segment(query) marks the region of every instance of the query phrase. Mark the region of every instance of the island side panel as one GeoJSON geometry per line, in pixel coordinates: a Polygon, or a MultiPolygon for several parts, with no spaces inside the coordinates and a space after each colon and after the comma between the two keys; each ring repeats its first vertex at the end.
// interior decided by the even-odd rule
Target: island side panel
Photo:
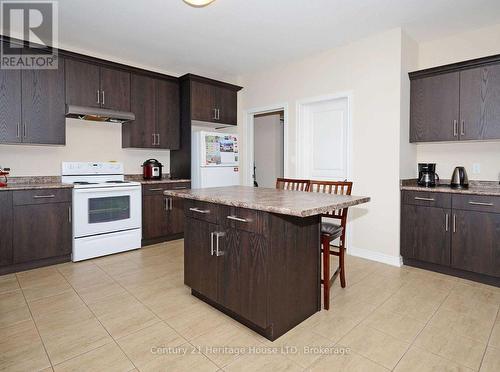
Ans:
{"type": "Polygon", "coordinates": [[[283,215],[271,214],[269,241],[270,242],[268,295],[269,295],[268,319],[272,329],[271,339],[274,340],[317,312],[321,310],[320,257],[320,216],[315,216],[303,218],[283,215]]]}

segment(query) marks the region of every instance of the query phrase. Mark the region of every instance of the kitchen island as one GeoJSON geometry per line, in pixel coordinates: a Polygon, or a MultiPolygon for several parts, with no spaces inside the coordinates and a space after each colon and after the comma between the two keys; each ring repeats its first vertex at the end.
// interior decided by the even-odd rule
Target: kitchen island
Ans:
{"type": "Polygon", "coordinates": [[[249,327],[270,340],[276,339],[321,309],[320,228],[321,214],[331,211],[368,202],[371,198],[363,197],[302,192],[240,186],[186,190],[166,190],[164,195],[185,199],[184,281],[192,290],[192,294],[249,327]]]}

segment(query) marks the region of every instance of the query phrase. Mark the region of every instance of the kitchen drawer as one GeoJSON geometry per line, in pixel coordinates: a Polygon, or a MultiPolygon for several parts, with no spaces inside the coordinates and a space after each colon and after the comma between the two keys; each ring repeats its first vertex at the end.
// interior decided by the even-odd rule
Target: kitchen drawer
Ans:
{"type": "Polygon", "coordinates": [[[186,199],[184,204],[185,216],[212,223],[217,223],[219,207],[217,204],[204,202],[193,200],[188,200],[186,199]]]}
{"type": "Polygon", "coordinates": [[[452,200],[453,209],[485,212],[500,213],[500,197],[491,196],[483,195],[453,195],[452,200]]]}
{"type": "Polygon", "coordinates": [[[13,205],[26,205],[45,204],[49,203],[72,202],[72,189],[55,189],[41,189],[31,190],[13,191],[13,205]]]}
{"type": "Polygon", "coordinates": [[[250,209],[241,208],[226,206],[221,206],[219,214],[220,218],[219,220],[221,225],[228,228],[233,228],[249,232],[260,234],[266,234],[269,229],[268,215],[267,213],[250,209]]]}
{"type": "Polygon", "coordinates": [[[436,192],[428,191],[403,191],[402,196],[402,203],[404,204],[424,206],[432,207],[451,208],[451,194],[445,193],[436,192]]]}
{"type": "Polygon", "coordinates": [[[189,182],[176,182],[174,183],[170,182],[168,183],[146,184],[142,184],[143,195],[156,195],[163,194],[163,191],[168,190],[174,190],[189,189],[191,185],[189,182]]]}

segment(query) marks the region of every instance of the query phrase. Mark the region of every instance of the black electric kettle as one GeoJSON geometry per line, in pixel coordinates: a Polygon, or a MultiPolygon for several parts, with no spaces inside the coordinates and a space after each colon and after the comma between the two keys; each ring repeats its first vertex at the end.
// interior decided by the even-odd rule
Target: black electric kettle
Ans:
{"type": "Polygon", "coordinates": [[[469,187],[469,183],[467,173],[464,167],[463,166],[459,166],[454,169],[451,179],[450,187],[452,188],[459,189],[466,189],[469,187]]]}

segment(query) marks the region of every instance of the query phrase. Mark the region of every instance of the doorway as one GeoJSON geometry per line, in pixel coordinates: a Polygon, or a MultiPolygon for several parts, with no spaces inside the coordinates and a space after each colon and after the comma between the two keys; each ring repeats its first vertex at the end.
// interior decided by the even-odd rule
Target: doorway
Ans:
{"type": "Polygon", "coordinates": [[[275,187],[276,179],[284,176],[284,110],[254,115],[254,154],[253,177],[255,187],[262,187],[271,188],[275,187]]]}

